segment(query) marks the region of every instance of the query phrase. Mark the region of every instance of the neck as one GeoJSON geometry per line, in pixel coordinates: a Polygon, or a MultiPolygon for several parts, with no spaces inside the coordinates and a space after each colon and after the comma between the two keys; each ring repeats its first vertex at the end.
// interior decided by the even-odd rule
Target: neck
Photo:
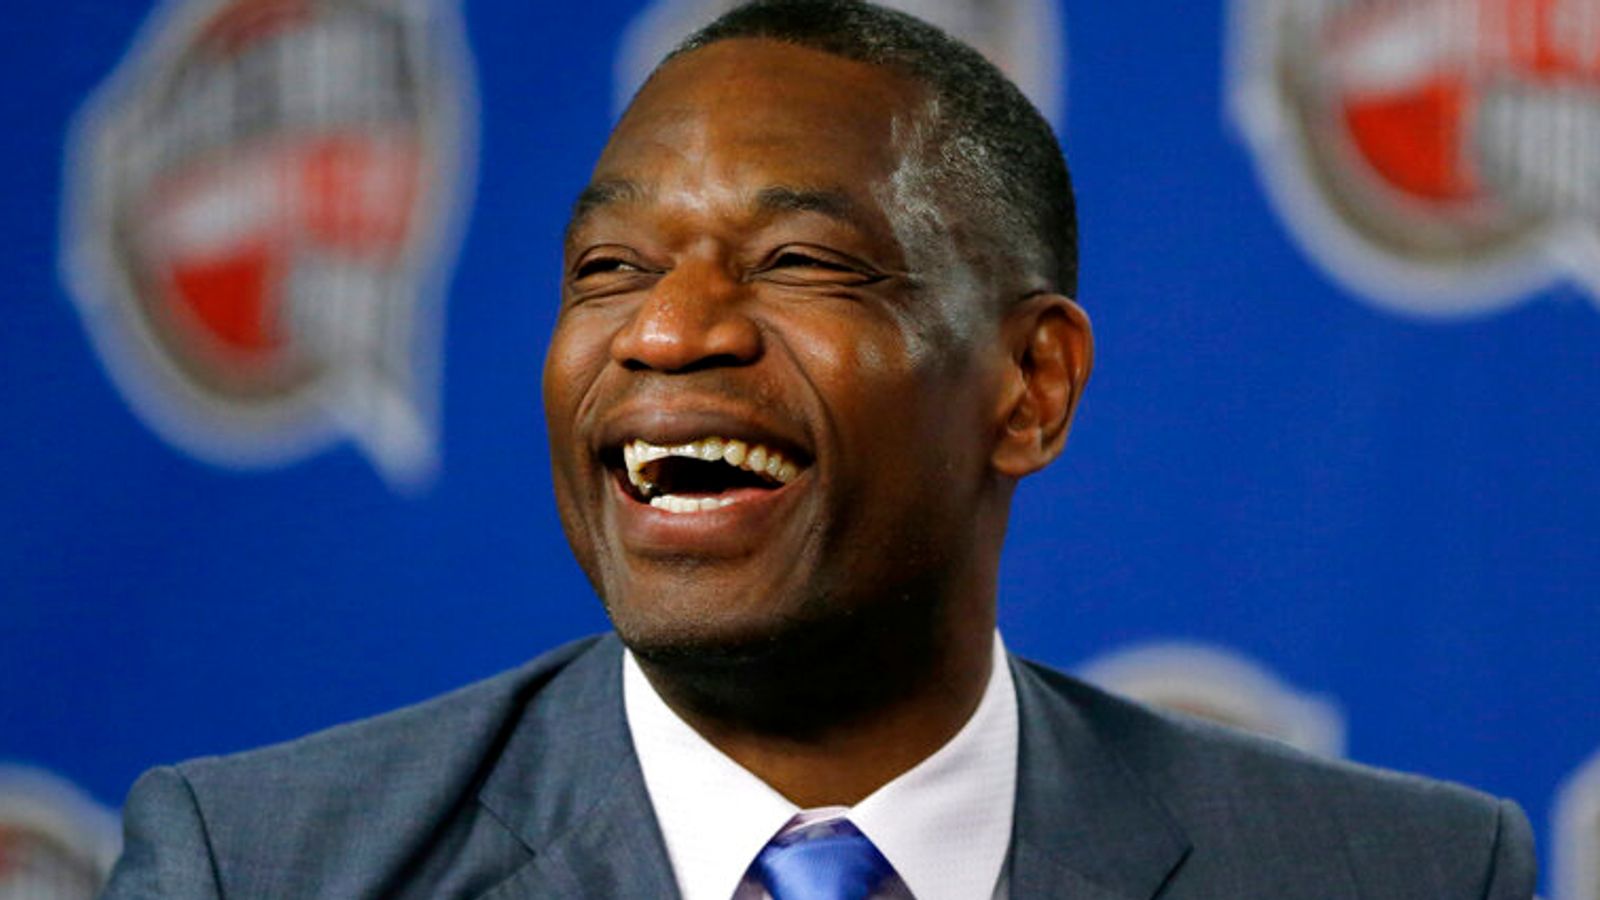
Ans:
{"type": "Polygon", "coordinates": [[[922,627],[910,627],[903,616],[870,623],[857,616],[836,624],[810,626],[755,654],[745,653],[723,658],[668,659],[639,656],[640,667],[668,706],[717,748],[800,807],[853,805],[939,749],[965,725],[980,701],[992,670],[994,607],[992,595],[969,610],[936,609],[922,627]]]}

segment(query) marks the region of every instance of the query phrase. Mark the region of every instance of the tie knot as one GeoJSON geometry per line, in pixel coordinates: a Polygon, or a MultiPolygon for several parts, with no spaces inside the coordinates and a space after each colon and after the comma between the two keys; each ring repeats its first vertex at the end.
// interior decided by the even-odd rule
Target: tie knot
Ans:
{"type": "Polygon", "coordinates": [[[769,842],[756,858],[757,875],[774,900],[864,900],[895,871],[872,842],[845,818],[838,818],[783,833],[769,842]]]}

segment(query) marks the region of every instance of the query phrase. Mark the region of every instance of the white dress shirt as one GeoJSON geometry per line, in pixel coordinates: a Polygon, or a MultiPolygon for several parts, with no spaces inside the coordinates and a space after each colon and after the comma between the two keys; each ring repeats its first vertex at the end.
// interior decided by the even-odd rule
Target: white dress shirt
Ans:
{"type": "Polygon", "coordinates": [[[877,899],[913,897],[917,900],[1006,900],[1006,857],[1011,837],[1018,750],[1017,698],[999,633],[995,634],[993,667],[984,694],[968,722],[940,749],[854,806],[802,810],[705,740],[667,706],[647,680],[630,652],[625,656],[623,681],[626,717],[647,788],[683,900],[759,900],[768,894],[747,870],[770,838],[789,828],[843,815],[874,843],[899,875],[873,895],[877,899]]]}

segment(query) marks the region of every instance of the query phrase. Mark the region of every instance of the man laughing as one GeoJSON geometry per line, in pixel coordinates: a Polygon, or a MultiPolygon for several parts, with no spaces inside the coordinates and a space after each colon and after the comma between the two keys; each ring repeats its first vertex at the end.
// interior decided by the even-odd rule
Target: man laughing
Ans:
{"type": "Polygon", "coordinates": [[[1530,898],[1534,875],[1528,825],[1517,808],[1465,789],[1306,757],[1274,744],[1138,708],[1006,654],[996,631],[997,572],[1013,489],[1059,455],[1092,364],[1092,332],[1076,295],[1076,230],[1068,172],[1050,128],[1010,82],[972,50],[908,16],[841,0],[799,0],[742,6],[693,37],[657,69],[620,120],[575,206],[565,239],[562,305],[543,376],[556,496],[567,538],[609,612],[616,634],[560,648],[513,672],[420,706],[250,754],[154,770],[138,782],[127,804],[127,848],[108,893],[118,897],[420,897],[951,898],[1530,898]]]}

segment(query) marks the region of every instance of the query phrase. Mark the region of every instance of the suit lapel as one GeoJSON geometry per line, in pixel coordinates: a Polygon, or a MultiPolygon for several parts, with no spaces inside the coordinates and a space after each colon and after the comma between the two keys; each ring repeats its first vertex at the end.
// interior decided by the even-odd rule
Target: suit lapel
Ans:
{"type": "MultiPolygon", "coordinates": [[[[677,888],[630,739],[621,700],[621,645],[612,635],[597,642],[540,688],[516,725],[479,795],[479,803],[527,847],[533,858],[483,895],[481,900],[536,896],[627,896],[676,898],[677,888]]],[[[1116,739],[1070,695],[1083,689],[1061,675],[1012,659],[1020,716],[1019,771],[1009,880],[1011,900],[1068,896],[1078,900],[1149,900],[1171,880],[1190,848],[1189,842],[1159,802],[1111,748],[1116,739]]]]}
{"type": "Polygon", "coordinates": [[[1013,843],[1010,864],[1010,895],[1013,900],[1065,896],[1081,900],[1149,900],[1172,878],[1191,846],[1172,818],[1112,748],[1114,738],[1068,694],[1081,689],[1067,678],[1013,658],[1012,666],[1019,702],[1020,752],[1013,843]]]}
{"type": "Polygon", "coordinates": [[[482,900],[555,896],[677,897],[677,889],[628,731],[621,697],[621,646],[614,636],[606,636],[543,687],[523,715],[478,797],[481,804],[527,846],[534,858],[483,896],[482,900]]]}

